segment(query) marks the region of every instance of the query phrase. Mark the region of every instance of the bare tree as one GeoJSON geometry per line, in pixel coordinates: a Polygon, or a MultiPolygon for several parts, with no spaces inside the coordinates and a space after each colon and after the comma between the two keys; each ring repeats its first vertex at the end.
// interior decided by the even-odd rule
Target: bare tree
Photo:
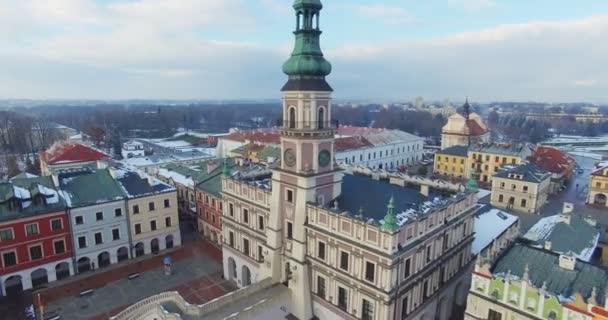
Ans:
{"type": "Polygon", "coordinates": [[[51,123],[40,118],[36,118],[33,122],[32,131],[36,144],[32,144],[34,150],[40,150],[48,148],[53,142],[59,139],[59,133],[56,127],[51,123]]]}
{"type": "Polygon", "coordinates": [[[12,155],[10,155],[6,157],[7,176],[10,178],[15,176],[19,174],[20,172],[16,156],[12,155]]]}

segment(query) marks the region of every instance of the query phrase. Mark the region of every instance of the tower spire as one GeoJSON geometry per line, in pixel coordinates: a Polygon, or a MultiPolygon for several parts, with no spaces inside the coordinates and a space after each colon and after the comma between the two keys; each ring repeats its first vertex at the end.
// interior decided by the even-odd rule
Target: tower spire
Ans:
{"type": "Polygon", "coordinates": [[[396,232],[399,228],[396,217],[394,211],[395,207],[395,203],[394,196],[391,196],[391,197],[387,206],[387,212],[383,220],[384,220],[384,224],[382,226],[382,230],[390,232],[396,232]]]}
{"type": "Polygon", "coordinates": [[[290,58],[283,65],[282,71],[289,76],[288,82],[283,86],[282,91],[334,91],[325,80],[325,77],[330,74],[332,69],[331,65],[324,57],[320,47],[320,36],[322,32],[319,25],[320,21],[319,15],[323,6],[320,0],[295,0],[293,7],[295,11],[296,15],[295,45],[290,58]]]}
{"type": "Polygon", "coordinates": [[[228,164],[228,160],[226,157],[223,162],[222,175],[226,177],[229,177],[231,175],[231,171],[228,164]]]}
{"type": "Polygon", "coordinates": [[[465,190],[469,192],[477,192],[479,189],[477,181],[477,174],[476,170],[472,170],[471,175],[471,176],[465,187],[465,190]]]}

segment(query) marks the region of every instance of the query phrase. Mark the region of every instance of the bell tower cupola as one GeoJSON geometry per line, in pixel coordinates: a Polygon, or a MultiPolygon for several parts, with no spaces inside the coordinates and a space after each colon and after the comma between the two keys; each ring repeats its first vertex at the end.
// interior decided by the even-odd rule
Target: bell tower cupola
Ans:
{"type": "Polygon", "coordinates": [[[324,57],[320,47],[320,36],[322,32],[319,25],[320,21],[320,12],[323,6],[319,0],[296,0],[293,6],[295,10],[296,16],[295,45],[290,58],[283,65],[283,72],[289,76],[288,80],[281,91],[292,91],[296,90],[307,91],[334,91],[324,79],[331,73],[332,68],[330,63],[324,57]]]}
{"type": "Polygon", "coordinates": [[[308,175],[332,171],[334,167],[334,135],[337,128],[337,123],[331,120],[331,94],[333,90],[326,80],[332,69],[331,64],[325,59],[320,46],[320,13],[323,6],[319,0],[296,0],[293,6],[296,18],[295,45],[290,57],[283,65],[282,70],[289,77],[282,89],[283,111],[283,118],[280,125],[282,150],[283,154],[281,168],[294,173],[308,175]]]}

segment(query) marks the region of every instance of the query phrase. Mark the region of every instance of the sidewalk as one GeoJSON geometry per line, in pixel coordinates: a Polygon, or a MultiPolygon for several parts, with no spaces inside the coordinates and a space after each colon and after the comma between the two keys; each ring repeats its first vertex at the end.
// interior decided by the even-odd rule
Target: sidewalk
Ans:
{"type": "Polygon", "coordinates": [[[187,301],[194,303],[203,303],[235,289],[229,282],[222,279],[221,251],[209,243],[203,240],[189,243],[170,254],[174,262],[174,274],[166,277],[163,272],[162,259],[167,255],[161,254],[152,258],[123,265],[111,270],[92,273],[88,276],[53,287],[40,291],[44,294],[43,301],[46,312],[56,312],[65,319],[107,319],[132,304],[149,296],[166,291],[171,291],[175,290],[181,293],[187,301]],[[80,297],[79,293],[91,289],[95,289],[91,296],[80,297]],[[128,276],[135,273],[140,273],[139,278],[128,280],[128,276]]]}
{"type": "Polygon", "coordinates": [[[81,292],[102,287],[111,282],[127,278],[128,276],[136,273],[140,273],[159,268],[163,266],[162,261],[166,256],[170,256],[175,264],[176,263],[190,257],[203,255],[211,257],[215,261],[222,264],[222,253],[216,247],[204,240],[200,240],[195,242],[189,242],[174,250],[160,253],[157,255],[147,255],[143,257],[136,258],[126,262],[65,279],[65,280],[52,283],[46,288],[35,291],[34,296],[40,293],[43,304],[47,304],[60,299],[71,296],[77,296],[81,292]]]}

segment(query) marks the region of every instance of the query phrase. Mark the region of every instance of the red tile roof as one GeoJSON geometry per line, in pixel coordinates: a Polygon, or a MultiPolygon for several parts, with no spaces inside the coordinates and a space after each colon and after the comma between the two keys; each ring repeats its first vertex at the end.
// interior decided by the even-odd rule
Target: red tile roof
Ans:
{"type": "MultiPolygon", "coordinates": [[[[262,128],[264,129],[247,130],[243,130],[219,137],[221,139],[252,143],[267,144],[280,144],[280,134],[278,130],[274,128],[262,128]]],[[[340,126],[337,130],[337,136],[363,136],[382,132],[386,129],[380,128],[359,127],[353,126],[340,126]]]]}
{"type": "Polygon", "coordinates": [[[381,128],[360,127],[354,126],[340,126],[337,131],[338,136],[339,135],[348,136],[362,136],[370,134],[379,133],[385,131],[385,129],[381,128]]]}
{"type": "Polygon", "coordinates": [[[41,160],[49,164],[80,162],[97,161],[107,159],[108,155],[90,147],[74,143],[64,142],[62,143],[57,143],[52,146],[46,151],[40,153],[41,160]]]}
{"type": "Polygon", "coordinates": [[[529,157],[529,161],[541,168],[554,173],[563,173],[571,168],[574,162],[575,161],[563,152],[555,148],[542,146],[537,146],[537,147],[533,155],[529,157]]]}
{"type": "Polygon", "coordinates": [[[249,130],[245,130],[232,133],[228,135],[219,137],[221,139],[253,143],[280,144],[280,135],[278,130],[270,128],[264,128],[266,129],[249,130]]]}
{"type": "Polygon", "coordinates": [[[342,151],[352,150],[367,147],[374,145],[364,137],[358,136],[356,137],[351,137],[337,138],[335,141],[335,150],[339,152],[342,151]]]}

